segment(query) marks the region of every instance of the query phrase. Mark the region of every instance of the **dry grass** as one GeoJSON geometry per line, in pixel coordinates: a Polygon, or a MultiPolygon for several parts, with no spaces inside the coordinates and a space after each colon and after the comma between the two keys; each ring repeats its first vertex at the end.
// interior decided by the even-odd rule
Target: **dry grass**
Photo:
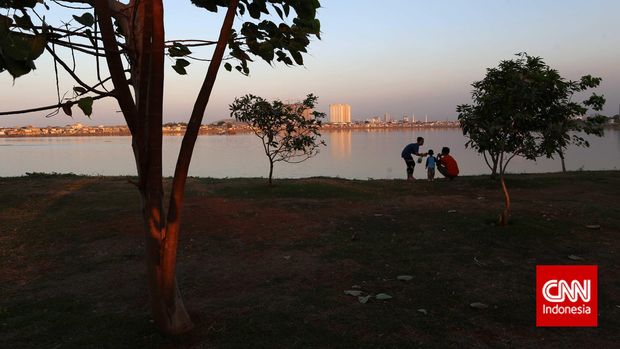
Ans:
{"type": "Polygon", "coordinates": [[[563,175],[522,175],[509,178],[514,204],[512,226],[498,229],[493,223],[502,203],[498,184],[482,177],[461,178],[455,182],[351,181],[323,178],[279,181],[272,189],[259,179],[193,179],[189,181],[179,259],[179,280],[186,304],[197,326],[191,334],[177,339],[165,339],[152,329],[148,316],[138,195],[125,178],[60,176],[0,178],[0,346],[10,348],[160,347],[279,348],[505,347],[613,347],[620,338],[620,269],[618,265],[620,212],[620,177],[618,172],[586,172],[563,175]],[[535,328],[534,272],[536,264],[584,264],[599,264],[599,329],[535,328]],[[342,292],[356,285],[367,294],[388,293],[393,299],[362,304],[342,292]],[[470,302],[485,302],[489,309],[471,309],[470,302]],[[408,283],[394,279],[403,274],[414,276],[408,283]],[[584,257],[584,263],[568,259],[568,255],[584,257]],[[600,230],[586,229],[587,224],[600,224],[600,230]]]}

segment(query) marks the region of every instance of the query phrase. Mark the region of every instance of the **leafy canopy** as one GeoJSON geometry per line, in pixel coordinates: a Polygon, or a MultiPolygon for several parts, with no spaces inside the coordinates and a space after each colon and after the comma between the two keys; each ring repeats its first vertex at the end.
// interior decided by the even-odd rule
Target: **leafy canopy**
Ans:
{"type": "Polygon", "coordinates": [[[473,104],[458,105],[459,120],[464,134],[470,138],[466,145],[482,153],[488,153],[503,165],[499,170],[503,171],[512,157],[517,156],[533,159],[544,155],[550,157],[560,148],[565,147],[572,141],[578,144],[585,144],[579,136],[571,136],[571,132],[578,131],[595,132],[595,126],[600,118],[595,118],[585,122],[578,121],[575,117],[584,116],[590,108],[597,111],[601,110],[605,102],[604,97],[594,93],[582,102],[573,101],[574,96],[601,84],[601,79],[587,75],[576,81],[566,81],[556,70],[552,69],[540,58],[520,53],[517,59],[502,61],[497,68],[488,69],[485,78],[472,84],[474,88],[472,94],[473,104]]]}
{"type": "Polygon", "coordinates": [[[235,99],[230,108],[232,117],[249,125],[254,133],[262,140],[265,152],[271,163],[280,161],[295,163],[303,161],[317,154],[319,146],[326,144],[319,140],[322,123],[321,119],[325,117],[324,113],[313,111],[318,98],[310,93],[303,102],[292,104],[286,104],[278,100],[270,102],[258,96],[250,95],[235,99]]]}

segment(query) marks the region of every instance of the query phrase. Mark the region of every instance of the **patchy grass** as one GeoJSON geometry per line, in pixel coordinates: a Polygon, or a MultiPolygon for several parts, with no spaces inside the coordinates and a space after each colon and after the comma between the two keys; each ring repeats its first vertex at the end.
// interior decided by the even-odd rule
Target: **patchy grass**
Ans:
{"type": "Polygon", "coordinates": [[[37,174],[19,178],[0,178],[0,330],[3,347],[100,348],[355,348],[434,347],[614,347],[620,338],[620,268],[618,264],[620,213],[620,173],[611,171],[509,176],[507,180],[513,200],[513,214],[510,227],[501,228],[494,225],[503,201],[498,183],[483,177],[467,177],[452,181],[353,181],[329,178],[279,180],[270,188],[263,179],[193,179],[189,181],[179,253],[178,280],[197,329],[181,338],[167,339],[158,334],[149,322],[139,201],[135,188],[127,178],[37,174]],[[599,328],[535,328],[535,266],[541,264],[597,264],[599,268],[599,328]],[[388,293],[393,299],[360,304],[356,298],[342,294],[355,286],[366,294],[388,293]],[[490,305],[488,309],[474,309],[468,305],[476,301],[490,305]],[[412,275],[412,281],[398,281],[397,275],[412,275]],[[584,261],[572,261],[568,255],[579,255],[584,261]],[[600,229],[587,229],[590,224],[600,225],[600,229]]]}

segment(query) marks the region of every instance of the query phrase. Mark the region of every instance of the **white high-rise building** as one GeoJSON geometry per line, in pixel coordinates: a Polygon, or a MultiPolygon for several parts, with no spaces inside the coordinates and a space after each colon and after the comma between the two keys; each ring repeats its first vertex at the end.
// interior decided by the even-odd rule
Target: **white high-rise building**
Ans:
{"type": "Polygon", "coordinates": [[[330,123],[351,123],[351,106],[348,104],[331,104],[330,107],[330,123]]]}

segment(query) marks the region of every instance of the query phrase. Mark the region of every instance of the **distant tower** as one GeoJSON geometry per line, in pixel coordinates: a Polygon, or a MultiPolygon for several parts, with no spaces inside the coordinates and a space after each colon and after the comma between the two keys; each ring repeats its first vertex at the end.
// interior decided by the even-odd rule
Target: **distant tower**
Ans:
{"type": "Polygon", "coordinates": [[[351,106],[348,104],[331,104],[330,107],[330,123],[351,123],[351,106]]]}
{"type": "Polygon", "coordinates": [[[425,118],[425,122],[428,123],[428,116],[426,113],[425,118]]]}
{"type": "Polygon", "coordinates": [[[412,122],[415,123],[415,113],[412,113],[412,122]]]}

